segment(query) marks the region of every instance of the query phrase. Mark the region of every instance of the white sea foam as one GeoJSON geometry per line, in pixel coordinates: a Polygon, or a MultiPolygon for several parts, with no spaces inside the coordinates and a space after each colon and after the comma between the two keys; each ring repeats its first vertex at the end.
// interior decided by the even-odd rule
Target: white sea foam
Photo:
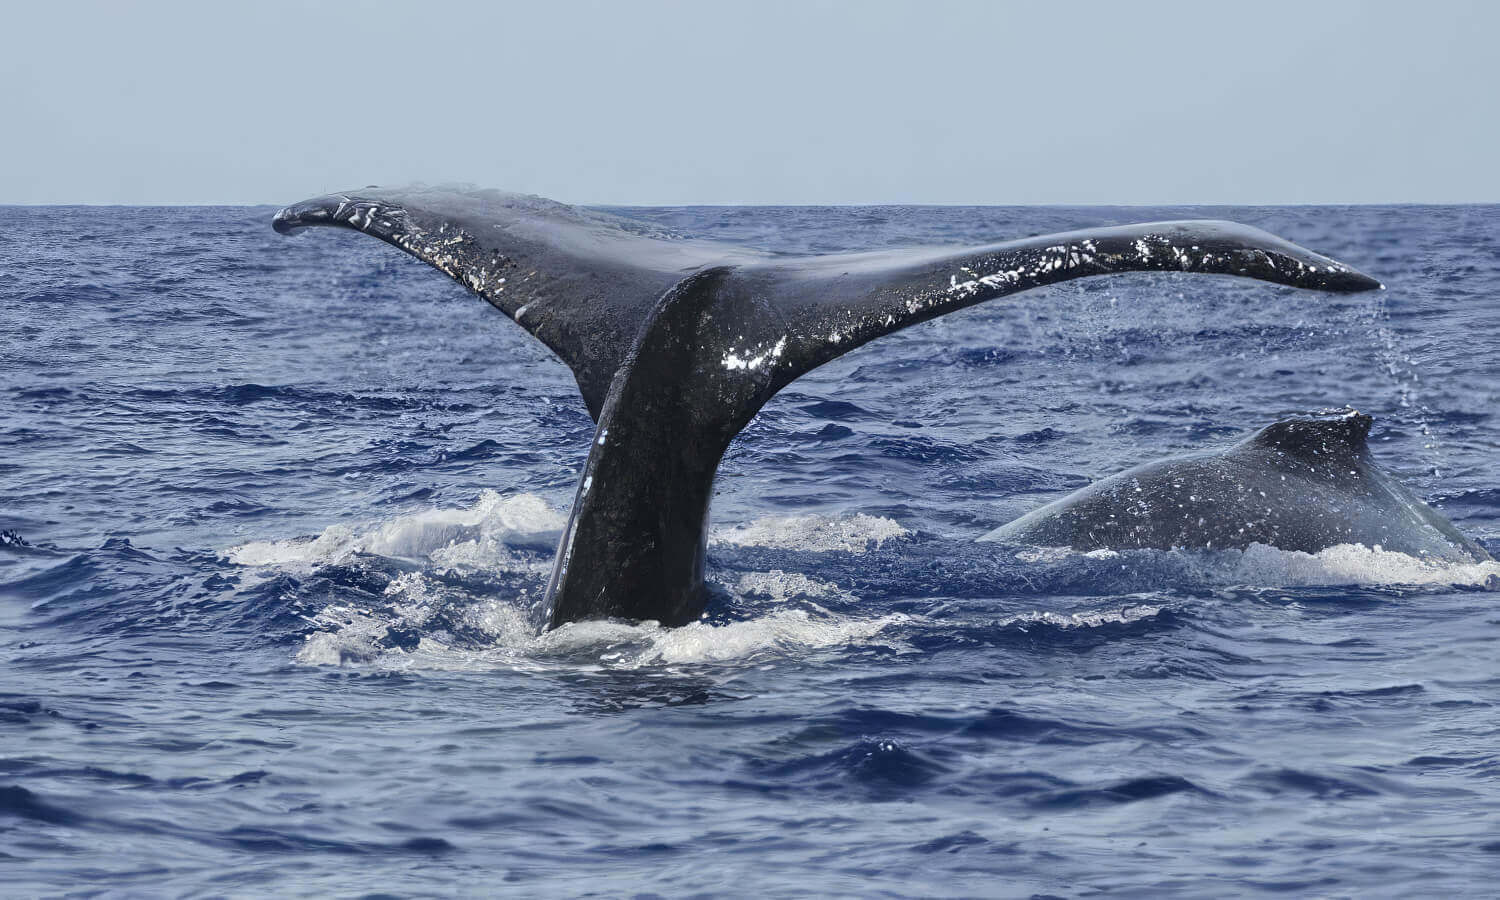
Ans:
{"type": "Polygon", "coordinates": [[[852,601],[858,599],[834,583],[825,581],[794,572],[789,573],[776,568],[768,572],[753,572],[742,575],[735,587],[736,593],[743,595],[765,595],[775,602],[781,603],[797,597],[820,598],[835,598],[852,601]]]}
{"type": "Polygon", "coordinates": [[[1016,552],[1016,559],[1025,563],[1058,564],[1070,559],[1138,561],[1145,554],[1197,581],[1230,586],[1283,587],[1361,585],[1443,585],[1500,588],[1500,561],[1458,562],[1419,557],[1360,544],[1339,544],[1311,554],[1254,543],[1244,550],[1192,551],[1118,551],[1105,549],[1082,553],[1064,548],[1029,548],[1016,552]]]}
{"type": "MultiPolygon", "coordinates": [[[[726,623],[697,622],[678,628],[664,628],[655,622],[582,621],[539,634],[526,595],[500,599],[477,597],[434,576],[453,569],[514,570],[518,560],[512,548],[550,549],[565,521],[539,497],[527,494],[505,498],[486,490],[473,506],[404,515],[363,527],[331,526],[314,539],[246,543],[225,553],[230,560],[241,565],[297,568],[340,563],[362,553],[427,561],[429,567],[393,578],[375,604],[358,598],[331,603],[309,619],[316,630],[307,635],[295,658],[307,665],[356,664],[391,670],[487,670],[498,668],[538,671],[561,667],[573,671],[629,669],[650,666],[738,661],[860,642],[908,618],[899,614],[874,618],[839,615],[816,605],[816,599],[856,600],[837,585],[799,573],[778,571],[744,573],[730,590],[782,604],[764,616],[726,623]],[[416,642],[393,647],[392,634],[413,634],[416,642]]],[[[862,515],[841,521],[814,517],[790,521],[793,533],[814,537],[796,544],[858,549],[904,531],[890,521],[862,515]]],[[[759,526],[775,532],[777,524],[759,526]]]]}
{"type": "Polygon", "coordinates": [[[1253,544],[1243,551],[1225,551],[1208,564],[1222,568],[1226,581],[1237,584],[1273,586],[1330,586],[1356,584],[1379,585],[1427,585],[1500,586],[1500,563],[1489,561],[1474,563],[1433,560],[1358,544],[1339,544],[1314,554],[1283,550],[1260,544],[1253,544]]]}
{"type": "Polygon", "coordinates": [[[380,669],[485,671],[500,668],[527,671],[543,671],[556,668],[578,671],[628,670],[649,666],[736,662],[859,643],[909,619],[901,613],[874,618],[845,617],[804,609],[780,609],[754,619],[718,624],[702,621],[667,629],[654,622],[633,623],[598,621],[572,623],[538,635],[517,607],[498,604],[474,615],[471,624],[482,622],[493,644],[482,648],[450,646],[427,635],[409,650],[379,645],[388,628],[396,624],[419,626],[424,619],[420,610],[410,619],[393,618],[336,606],[325,609],[314,621],[324,629],[308,635],[295,658],[307,665],[367,664],[380,669]]]}
{"type": "Polygon", "coordinates": [[[1067,629],[1098,627],[1113,624],[1125,624],[1155,617],[1163,611],[1163,606],[1142,604],[1124,606],[1105,610],[1087,611],[1066,614],[1050,611],[1034,611],[1008,617],[999,622],[999,626],[1018,626],[1024,630],[1028,626],[1043,625],[1067,629]]]}
{"type": "Polygon", "coordinates": [[[715,543],[794,550],[866,552],[872,545],[877,548],[888,540],[901,538],[911,534],[894,520],[862,513],[841,516],[811,515],[760,518],[746,525],[716,530],[711,537],[715,543]]]}
{"type": "MultiPolygon", "coordinates": [[[[543,670],[555,667],[579,670],[722,662],[829,647],[865,640],[906,619],[902,614],[866,619],[829,612],[816,604],[815,599],[856,600],[834,583],[782,570],[745,573],[730,590],[782,604],[764,616],[726,623],[699,622],[668,630],[657,623],[579,622],[539,634],[526,594],[497,599],[477,596],[442,580],[441,574],[454,571],[496,572],[545,567],[545,559],[524,551],[552,550],[565,524],[565,516],[531,493],[506,496],[487,490],[467,508],[424,510],[362,525],[331,525],[313,538],[251,542],[226,550],[224,556],[236,565],[295,570],[342,564],[364,554],[418,561],[423,568],[394,578],[376,603],[357,597],[331,603],[309,618],[315,630],[307,635],[295,658],[305,665],[361,664],[384,669],[543,670]],[[399,634],[412,635],[415,643],[391,640],[399,634]]],[[[763,519],[729,533],[728,543],[858,552],[908,533],[892,520],[860,514],[838,518],[818,516],[763,519]]]]}
{"type": "Polygon", "coordinates": [[[492,600],[475,601],[415,571],[398,576],[386,588],[382,599],[389,604],[378,609],[340,603],[331,603],[310,619],[318,629],[306,636],[296,660],[311,665],[335,665],[347,662],[376,662],[396,656],[458,653],[436,638],[424,635],[412,652],[380,644],[393,628],[423,629],[441,610],[459,618],[464,625],[491,638],[498,647],[521,647],[536,639],[536,631],[519,605],[492,600]]]}
{"type": "Polygon", "coordinates": [[[774,652],[786,653],[840,646],[869,639],[887,628],[909,620],[901,613],[866,619],[834,616],[818,618],[805,609],[784,609],[758,618],[719,625],[700,622],[674,629],[662,629],[652,635],[648,648],[635,660],[633,664],[713,662],[744,659],[758,654],[774,652]]]}
{"type": "Polygon", "coordinates": [[[395,558],[424,559],[453,568],[491,568],[515,562],[511,549],[553,550],[565,523],[565,517],[539,497],[528,493],[504,497],[492,490],[484,490],[474,504],[460,509],[434,509],[403,515],[366,526],[331,525],[315,538],[252,542],[229,549],[224,555],[232,563],[249,566],[293,567],[337,564],[362,553],[395,558]]]}

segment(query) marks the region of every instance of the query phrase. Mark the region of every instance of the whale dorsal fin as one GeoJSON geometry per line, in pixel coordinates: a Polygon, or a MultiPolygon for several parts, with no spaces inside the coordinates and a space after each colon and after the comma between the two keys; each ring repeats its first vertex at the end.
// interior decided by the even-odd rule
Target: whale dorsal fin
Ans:
{"type": "Polygon", "coordinates": [[[1320,459],[1333,459],[1352,456],[1360,456],[1367,452],[1367,438],[1373,421],[1371,416],[1350,410],[1291,417],[1266,426],[1245,441],[1245,445],[1277,450],[1301,457],[1320,459]]]}
{"type": "Polygon", "coordinates": [[[272,224],[283,234],[318,225],[345,227],[378,237],[433,265],[499,308],[556,353],[572,369],[590,413],[597,421],[610,385],[659,299],[687,276],[715,266],[735,270],[729,286],[769,313],[744,338],[743,360],[774,359],[771,393],[808,371],[876,337],[993,298],[1073,278],[1122,272],[1162,270],[1239,275],[1305,288],[1339,291],[1367,290],[1380,284],[1346,266],[1251,227],[1226,222],[1187,221],[1100,228],[969,248],[930,248],[798,257],[774,255],[719,242],[686,239],[646,223],[524,195],[464,188],[370,188],[311,199],[280,210],[272,224]]]}

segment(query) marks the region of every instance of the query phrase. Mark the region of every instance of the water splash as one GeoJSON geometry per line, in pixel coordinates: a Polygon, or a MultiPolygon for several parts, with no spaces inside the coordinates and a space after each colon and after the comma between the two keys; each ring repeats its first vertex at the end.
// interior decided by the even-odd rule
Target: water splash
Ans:
{"type": "Polygon", "coordinates": [[[315,538],[249,542],[223,552],[226,559],[240,566],[307,567],[343,563],[361,554],[407,559],[428,559],[439,564],[454,567],[482,568],[515,563],[512,549],[553,550],[565,524],[565,517],[537,495],[526,493],[505,497],[488,488],[468,508],[424,510],[365,526],[331,525],[315,538]]]}
{"type": "Polygon", "coordinates": [[[822,552],[841,551],[860,553],[882,546],[885,541],[907,537],[911,533],[892,519],[860,513],[850,515],[834,516],[813,514],[809,515],[759,518],[749,524],[715,531],[711,537],[714,543],[779,549],[822,552]]]}
{"type": "Polygon", "coordinates": [[[742,574],[734,590],[741,595],[761,595],[769,597],[773,602],[783,603],[794,598],[831,598],[855,602],[858,598],[831,582],[813,578],[801,573],[773,569],[767,572],[753,572],[742,574]]]}
{"type": "Polygon", "coordinates": [[[1098,550],[1083,552],[1062,548],[1024,548],[1014,552],[1014,559],[1026,565],[1051,568],[1118,562],[1124,567],[1148,570],[1161,581],[1187,586],[1315,587],[1320,586],[1443,586],[1500,588],[1500,561],[1471,563],[1428,559],[1359,544],[1339,544],[1311,554],[1254,543],[1242,550],[1098,550]]]}

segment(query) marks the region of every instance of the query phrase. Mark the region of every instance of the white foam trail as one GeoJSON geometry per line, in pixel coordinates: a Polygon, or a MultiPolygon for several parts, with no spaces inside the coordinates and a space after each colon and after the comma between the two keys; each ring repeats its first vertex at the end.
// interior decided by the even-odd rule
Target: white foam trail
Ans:
{"type": "MultiPolygon", "coordinates": [[[[488,670],[499,667],[533,671],[560,668],[575,671],[626,669],[648,666],[724,662],[831,647],[864,640],[907,618],[900,614],[871,619],[843,616],[817,606],[813,599],[857,600],[834,583],[780,570],[742,575],[735,590],[783,604],[803,601],[754,619],[718,624],[702,621],[669,630],[656,623],[579,622],[539,634],[528,613],[533,598],[522,595],[498,599],[478,597],[432,576],[445,570],[512,571],[546,564],[517,550],[552,550],[565,524],[565,516],[533,493],[507,496],[486,489],[470,507],[415,512],[360,526],[331,525],[314,538],[249,542],[223,552],[228,561],[243,566],[302,569],[346,563],[361,553],[420,561],[428,565],[391,580],[377,604],[353,599],[332,603],[310,618],[316,630],[307,636],[295,659],[305,665],[359,664],[394,670],[488,670]],[[418,634],[416,646],[390,647],[392,633],[418,634]],[[451,630],[463,630],[463,646],[450,646],[451,630]]],[[[839,518],[816,516],[763,519],[732,532],[728,543],[858,551],[908,533],[892,520],[860,514],[839,518]]]]}
{"type": "Polygon", "coordinates": [[[902,538],[911,533],[893,520],[861,513],[843,516],[810,515],[760,518],[749,524],[715,531],[711,537],[715,543],[806,551],[845,551],[857,553],[865,552],[873,546],[878,548],[887,540],[902,538]]]}
{"type": "Polygon", "coordinates": [[[1077,557],[1093,560],[1133,559],[1147,553],[1181,567],[1180,572],[1202,581],[1229,586],[1284,587],[1366,585],[1383,586],[1424,585],[1476,586],[1500,589],[1500,562],[1488,561],[1473,563],[1431,559],[1359,544],[1339,544],[1311,554],[1254,543],[1244,550],[1190,551],[1118,551],[1105,549],[1082,553],[1064,548],[1029,548],[1016,553],[1017,560],[1028,563],[1058,563],[1077,557]]]}
{"type": "Polygon", "coordinates": [[[516,560],[510,549],[553,550],[565,523],[565,517],[539,496],[527,493],[504,497],[492,490],[484,490],[474,504],[465,508],[425,510],[357,528],[344,525],[331,525],[315,538],[251,542],[226,550],[224,556],[232,563],[249,566],[304,567],[342,563],[361,553],[408,559],[425,559],[452,568],[509,568],[516,560]]]}
{"type": "MultiPolygon", "coordinates": [[[[335,602],[311,618],[318,630],[307,636],[295,659],[307,665],[367,664],[380,669],[486,671],[500,667],[531,672],[559,668],[575,671],[635,669],[648,666],[736,662],[859,643],[909,619],[901,613],[868,619],[837,614],[811,603],[789,608],[783,606],[754,619],[719,624],[701,621],[670,629],[653,622],[588,621],[568,624],[540,635],[525,611],[525,598],[478,600],[458,589],[411,571],[388,584],[378,610],[335,602]],[[429,632],[411,650],[381,645],[391,629],[424,631],[441,610],[447,623],[458,619],[466,628],[481,635],[487,647],[452,647],[429,632]]],[[[812,596],[857,599],[836,585],[797,574],[776,571],[743,575],[740,593],[768,594],[779,602],[812,596]]]]}
{"type": "Polygon", "coordinates": [[[495,645],[482,649],[449,647],[436,639],[424,636],[412,651],[381,647],[378,643],[392,622],[380,616],[331,606],[314,620],[336,629],[309,634],[295,658],[307,665],[336,665],[353,662],[391,670],[487,671],[502,668],[526,671],[543,671],[554,668],[572,671],[635,669],[648,666],[738,662],[859,643],[910,619],[901,613],[871,619],[818,615],[804,609],[779,609],[763,617],[718,625],[702,621],[667,629],[654,622],[634,623],[595,621],[572,623],[538,635],[518,609],[497,604],[488,623],[495,645]]]}
{"type": "Polygon", "coordinates": [[[1433,560],[1359,544],[1340,544],[1313,554],[1284,550],[1260,544],[1253,544],[1243,551],[1225,551],[1220,564],[1225,566],[1227,575],[1237,583],[1271,586],[1331,586],[1355,584],[1374,585],[1423,585],[1500,586],[1500,563],[1489,561],[1474,563],[1433,560]]]}
{"type": "Polygon", "coordinates": [[[653,635],[648,648],[633,661],[633,665],[657,663],[694,663],[739,660],[769,652],[787,653],[841,646],[871,638],[888,627],[909,621],[904,614],[892,614],[873,619],[857,619],[841,617],[817,619],[804,609],[779,610],[759,618],[720,625],[698,622],[674,629],[664,629],[653,635]]]}
{"type": "Polygon", "coordinates": [[[1023,629],[1032,625],[1044,625],[1067,629],[1098,627],[1111,624],[1126,624],[1158,616],[1165,607],[1151,605],[1123,606],[1107,611],[1096,611],[1065,614],[1049,611],[1035,611],[1013,616],[1000,620],[997,624],[1002,627],[1019,626],[1023,629]]]}

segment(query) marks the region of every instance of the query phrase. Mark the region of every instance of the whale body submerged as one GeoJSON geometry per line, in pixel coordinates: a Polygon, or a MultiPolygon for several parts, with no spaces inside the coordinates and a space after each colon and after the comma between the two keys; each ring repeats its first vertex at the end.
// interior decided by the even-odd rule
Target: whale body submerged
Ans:
{"type": "Polygon", "coordinates": [[[1366,442],[1373,419],[1365,414],[1346,412],[1281,419],[1228,448],[1149,463],[1106,478],[1027,514],[983,536],[980,540],[1091,551],[1102,549],[1243,549],[1254,543],[1311,554],[1341,544],[1356,544],[1438,561],[1479,562],[1491,559],[1487,552],[1375,463],[1366,442]]]}
{"type": "Polygon", "coordinates": [[[372,235],[426,261],[478,294],[548,346],[571,368],[596,429],[545,593],[544,612],[549,627],[583,619],[615,617],[680,624],[699,616],[707,599],[703,578],[708,513],[715,473],[728,444],[770,398],[799,376],[875,338],[989,299],[1075,278],[1139,271],[1169,271],[1243,276],[1308,289],[1349,292],[1379,288],[1379,283],[1345,265],[1254,228],[1221,221],[1184,221],[1104,227],[974,247],[915,248],[806,256],[777,255],[717,242],[684,239],[641,222],[537,198],[493,191],[373,188],[300,202],[275,214],[275,230],[287,234],[309,226],[336,226],[372,235]]]}

